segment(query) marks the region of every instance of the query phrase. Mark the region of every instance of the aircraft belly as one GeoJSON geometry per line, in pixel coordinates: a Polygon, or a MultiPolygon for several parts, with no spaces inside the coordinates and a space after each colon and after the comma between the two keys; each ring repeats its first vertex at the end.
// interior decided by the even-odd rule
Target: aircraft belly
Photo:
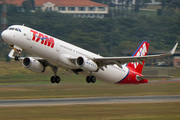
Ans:
{"type": "Polygon", "coordinates": [[[129,68],[125,67],[122,69],[119,68],[119,69],[112,68],[108,66],[107,67],[107,68],[103,70],[105,71],[100,70],[96,73],[94,73],[92,74],[98,78],[96,79],[98,79],[105,82],[111,83],[115,83],[119,82],[119,81],[124,79],[127,75],[129,70],[127,69],[129,68]]]}

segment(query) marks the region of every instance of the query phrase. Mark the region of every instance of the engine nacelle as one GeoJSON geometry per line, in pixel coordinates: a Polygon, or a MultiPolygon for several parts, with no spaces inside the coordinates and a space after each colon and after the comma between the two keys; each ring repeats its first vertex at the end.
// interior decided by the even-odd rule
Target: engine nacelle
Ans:
{"type": "Polygon", "coordinates": [[[82,68],[83,70],[93,72],[97,72],[99,69],[98,65],[93,61],[91,59],[84,57],[78,57],[76,60],[76,65],[82,68]]]}
{"type": "Polygon", "coordinates": [[[45,67],[37,60],[31,57],[26,57],[28,58],[24,58],[24,60],[22,62],[23,67],[25,67],[27,69],[32,71],[41,73],[45,71],[45,67]]]}

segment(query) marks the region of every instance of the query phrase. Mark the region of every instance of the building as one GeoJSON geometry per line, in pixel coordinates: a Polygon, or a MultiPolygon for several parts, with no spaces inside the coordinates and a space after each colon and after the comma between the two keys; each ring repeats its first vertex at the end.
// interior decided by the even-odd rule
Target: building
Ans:
{"type": "Polygon", "coordinates": [[[174,59],[174,66],[176,67],[180,67],[180,56],[175,56],[174,59]]]}
{"type": "MultiPolygon", "coordinates": [[[[35,2],[35,9],[41,9],[43,11],[47,10],[50,11],[57,11],[61,13],[67,14],[71,14],[75,17],[88,18],[103,18],[105,14],[108,14],[108,5],[106,5],[99,3],[88,0],[34,0],[35,2]]],[[[9,4],[13,4],[17,6],[22,9],[22,2],[26,0],[6,0],[6,3],[9,4]]]]}
{"type": "MultiPolygon", "coordinates": [[[[151,5],[160,5],[162,3],[156,0],[151,0],[146,4],[151,5]]],[[[123,0],[112,0],[112,3],[116,5],[122,5],[122,1],[123,0]]],[[[132,1],[128,3],[131,5],[135,5],[135,0],[131,0],[132,1]]],[[[123,4],[126,4],[126,0],[124,0],[124,3],[123,4]]]]}
{"type": "Polygon", "coordinates": [[[150,5],[161,5],[161,2],[160,2],[156,0],[149,0],[151,1],[147,4],[150,5]]]}

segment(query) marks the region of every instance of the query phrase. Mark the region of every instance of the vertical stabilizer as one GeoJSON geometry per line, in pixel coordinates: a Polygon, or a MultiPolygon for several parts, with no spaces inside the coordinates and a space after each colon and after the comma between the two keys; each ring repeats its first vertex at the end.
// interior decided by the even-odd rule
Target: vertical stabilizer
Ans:
{"type": "MultiPolygon", "coordinates": [[[[149,43],[145,41],[144,40],[132,56],[146,56],[148,51],[149,45],[149,43]]],[[[144,60],[142,63],[143,64],[141,64],[137,62],[132,62],[127,64],[127,67],[131,69],[134,69],[136,72],[141,73],[142,73],[143,68],[144,64],[144,60]]]]}

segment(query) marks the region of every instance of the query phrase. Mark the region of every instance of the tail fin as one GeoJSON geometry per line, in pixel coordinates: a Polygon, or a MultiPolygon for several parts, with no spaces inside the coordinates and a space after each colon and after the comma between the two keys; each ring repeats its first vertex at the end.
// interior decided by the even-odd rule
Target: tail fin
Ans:
{"type": "MultiPolygon", "coordinates": [[[[144,40],[132,56],[146,56],[148,51],[149,45],[149,43],[145,41],[144,40]]],[[[127,67],[130,68],[134,69],[135,71],[141,74],[143,69],[144,63],[146,61],[143,61],[142,64],[141,64],[137,62],[132,62],[127,64],[127,67]]]]}

